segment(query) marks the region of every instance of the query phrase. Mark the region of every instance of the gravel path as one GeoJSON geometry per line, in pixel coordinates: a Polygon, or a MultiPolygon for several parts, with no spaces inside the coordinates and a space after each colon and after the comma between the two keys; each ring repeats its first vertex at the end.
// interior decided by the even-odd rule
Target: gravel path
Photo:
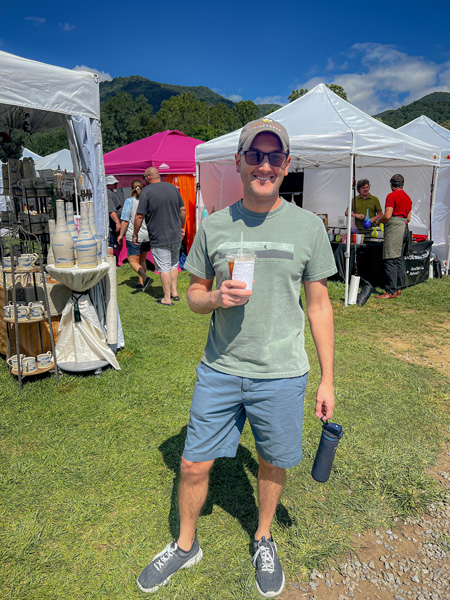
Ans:
{"type": "Polygon", "coordinates": [[[443,487],[445,491],[444,500],[429,507],[429,514],[414,519],[398,520],[392,530],[379,530],[357,537],[354,541],[354,547],[359,548],[356,555],[339,565],[324,572],[313,571],[308,582],[288,584],[279,600],[450,600],[450,452],[444,452],[431,474],[443,487]]]}

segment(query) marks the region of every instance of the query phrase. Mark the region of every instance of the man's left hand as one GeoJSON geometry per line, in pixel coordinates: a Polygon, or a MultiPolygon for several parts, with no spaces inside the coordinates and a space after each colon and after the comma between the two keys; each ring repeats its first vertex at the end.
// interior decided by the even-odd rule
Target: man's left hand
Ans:
{"type": "Polygon", "coordinates": [[[335,403],[334,398],[334,392],[333,385],[327,384],[322,382],[319,386],[317,393],[316,403],[315,410],[315,416],[319,419],[323,417],[324,420],[328,420],[332,418],[335,403]]]}

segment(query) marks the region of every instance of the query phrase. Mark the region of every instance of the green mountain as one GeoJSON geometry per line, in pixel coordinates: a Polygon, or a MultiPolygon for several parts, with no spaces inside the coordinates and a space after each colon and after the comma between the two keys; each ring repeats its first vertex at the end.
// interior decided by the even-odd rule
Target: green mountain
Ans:
{"type": "Polygon", "coordinates": [[[153,108],[154,115],[160,110],[162,102],[175,95],[177,96],[186,93],[190,93],[197,99],[215,105],[221,102],[225,104],[228,108],[232,108],[234,103],[206,87],[200,86],[184,86],[160,83],[152,81],[140,76],[130,76],[128,77],[117,77],[110,81],[104,81],[100,83],[100,102],[102,103],[112,96],[116,95],[120,92],[126,92],[130,94],[134,101],[138,95],[144,95],[148,102],[153,108]]]}
{"type": "Polygon", "coordinates": [[[384,123],[394,128],[398,128],[420,116],[425,115],[437,123],[447,127],[448,128],[450,120],[450,93],[444,92],[435,92],[398,109],[385,111],[374,116],[379,119],[384,123]]]}
{"type": "MultiPolygon", "coordinates": [[[[120,92],[126,92],[130,94],[134,100],[140,95],[144,95],[148,102],[152,106],[154,115],[160,110],[162,102],[175,95],[180,95],[184,93],[189,93],[202,102],[206,102],[211,105],[216,105],[222,102],[229,108],[233,108],[235,103],[224,97],[203,86],[185,86],[161,83],[152,81],[140,76],[131,76],[127,77],[117,77],[109,81],[104,81],[100,83],[100,102],[102,103],[112,96],[116,95],[120,92]]],[[[260,116],[264,116],[281,107],[281,105],[275,104],[260,104],[258,107],[260,111],[260,116]]]]}

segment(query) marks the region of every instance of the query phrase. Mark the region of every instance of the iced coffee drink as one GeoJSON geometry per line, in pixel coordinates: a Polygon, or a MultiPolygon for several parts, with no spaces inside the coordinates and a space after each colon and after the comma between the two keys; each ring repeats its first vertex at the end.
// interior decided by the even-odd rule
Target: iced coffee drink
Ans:
{"type": "Polygon", "coordinates": [[[227,252],[226,259],[228,264],[230,279],[236,281],[244,281],[246,284],[246,289],[252,290],[254,270],[254,266],[256,255],[253,251],[248,251],[244,250],[242,251],[239,250],[235,251],[227,252]]]}

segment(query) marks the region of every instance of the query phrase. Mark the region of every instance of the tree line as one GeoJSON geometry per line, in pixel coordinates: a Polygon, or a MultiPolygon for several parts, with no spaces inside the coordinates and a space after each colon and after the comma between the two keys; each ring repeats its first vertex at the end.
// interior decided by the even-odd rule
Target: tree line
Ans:
{"type": "MultiPolygon", "coordinates": [[[[115,149],[165,130],[179,130],[189,136],[205,141],[218,137],[241,127],[249,121],[257,118],[261,115],[258,106],[249,100],[237,102],[231,109],[222,102],[214,105],[200,100],[190,93],[175,95],[162,102],[160,110],[155,114],[152,107],[142,93],[134,99],[128,92],[120,92],[110,97],[101,105],[101,125],[103,141],[103,148],[105,153],[115,149]]],[[[43,156],[68,147],[68,141],[64,129],[50,131],[31,135],[25,141],[26,148],[43,156]]]]}

